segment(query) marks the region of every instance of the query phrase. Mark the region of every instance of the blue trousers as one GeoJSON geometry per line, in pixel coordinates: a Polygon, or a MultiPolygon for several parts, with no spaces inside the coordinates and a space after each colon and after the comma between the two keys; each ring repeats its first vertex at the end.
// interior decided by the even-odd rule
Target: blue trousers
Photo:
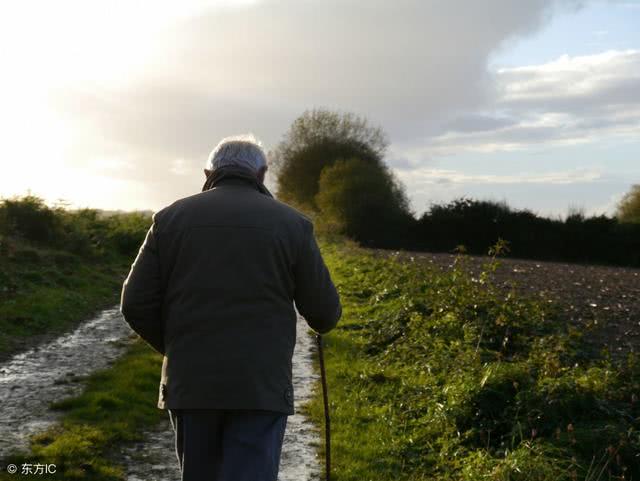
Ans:
{"type": "Polygon", "coordinates": [[[182,476],[182,481],[277,481],[281,451],[287,420],[287,414],[268,411],[197,409],[169,409],[170,420],[175,434],[175,448],[182,476]]]}

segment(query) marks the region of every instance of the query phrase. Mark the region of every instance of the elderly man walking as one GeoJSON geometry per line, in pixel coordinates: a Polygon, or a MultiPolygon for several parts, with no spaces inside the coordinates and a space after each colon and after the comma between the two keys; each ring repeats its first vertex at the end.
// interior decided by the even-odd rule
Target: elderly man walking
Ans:
{"type": "Polygon", "coordinates": [[[206,179],[202,192],[178,200],[154,214],[152,224],[124,283],[121,298],[121,311],[125,320],[146,342],[163,355],[158,407],[167,410],[175,433],[175,448],[184,481],[276,481],[278,472],[282,443],[288,415],[294,414],[294,395],[292,381],[292,359],[296,338],[296,308],[315,332],[326,333],[336,326],[342,311],[338,294],[319,250],[309,218],[273,197],[263,183],[267,167],[266,157],[259,143],[251,136],[224,138],[211,153],[205,173],[206,179]]]}

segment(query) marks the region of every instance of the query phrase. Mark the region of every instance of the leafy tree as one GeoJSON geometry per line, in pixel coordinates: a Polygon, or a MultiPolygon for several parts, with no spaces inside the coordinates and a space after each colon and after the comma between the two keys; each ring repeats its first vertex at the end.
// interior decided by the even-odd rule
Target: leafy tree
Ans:
{"type": "Polygon", "coordinates": [[[349,113],[343,113],[321,109],[315,109],[306,111],[294,121],[282,140],[270,154],[270,159],[276,173],[277,181],[277,196],[282,200],[307,209],[316,210],[315,197],[318,192],[320,174],[322,169],[333,164],[336,160],[356,157],[369,164],[379,167],[383,165],[382,159],[388,143],[385,133],[378,127],[370,126],[365,118],[349,113]]]}
{"type": "Polygon", "coordinates": [[[60,226],[59,218],[56,216],[55,211],[49,208],[45,203],[43,199],[33,195],[26,195],[21,198],[17,197],[10,199],[3,199],[0,203],[0,229],[3,234],[7,235],[11,234],[20,236],[28,240],[38,242],[46,242],[51,240],[55,237],[60,226]]]}
{"type": "Polygon", "coordinates": [[[616,217],[618,218],[620,222],[629,223],[640,223],[640,184],[635,184],[627,194],[622,198],[617,207],[616,217]]]}
{"type": "Polygon", "coordinates": [[[373,244],[381,246],[396,243],[406,235],[414,219],[411,214],[407,197],[401,185],[384,164],[372,164],[356,157],[348,159],[339,159],[322,170],[319,182],[319,191],[314,200],[322,215],[321,221],[338,233],[346,235],[365,244],[373,244]]]}

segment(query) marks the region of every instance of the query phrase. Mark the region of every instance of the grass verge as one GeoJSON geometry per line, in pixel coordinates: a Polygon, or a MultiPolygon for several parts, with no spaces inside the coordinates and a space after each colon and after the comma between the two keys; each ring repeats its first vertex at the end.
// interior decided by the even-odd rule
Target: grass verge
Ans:
{"type": "MultiPolygon", "coordinates": [[[[640,404],[638,400],[640,364],[634,356],[618,366],[606,358],[593,359],[584,355],[581,333],[566,326],[552,305],[498,291],[490,283],[496,260],[475,279],[466,273],[463,255],[447,273],[391,258],[381,258],[349,244],[323,243],[323,253],[342,296],[344,315],[338,327],[326,337],[325,349],[332,419],[333,480],[443,480],[553,481],[638,479],[640,475],[640,404]]],[[[89,376],[85,393],[54,405],[65,412],[60,425],[34,438],[30,455],[12,458],[6,462],[56,463],[57,473],[47,479],[122,480],[122,472],[108,461],[109,453],[121,441],[137,439],[141,429],[161,420],[166,415],[155,407],[160,356],[139,340],[113,367],[89,376]]],[[[323,421],[321,389],[305,408],[319,426],[323,421]]],[[[16,479],[3,471],[0,481],[16,479]]]]}
{"type": "MultiPolygon", "coordinates": [[[[581,334],[563,321],[555,305],[499,291],[492,286],[491,275],[500,261],[492,259],[477,278],[467,274],[462,255],[448,272],[374,255],[353,245],[326,243],[321,246],[343,301],[343,320],[326,338],[325,352],[332,420],[332,479],[337,481],[386,480],[500,480],[555,481],[640,479],[640,361],[632,356],[617,365],[606,357],[596,359],[586,356],[581,334]]],[[[318,427],[324,422],[320,386],[307,408],[318,427]]]]}
{"type": "Polygon", "coordinates": [[[114,256],[91,260],[69,252],[21,244],[14,248],[11,256],[3,256],[0,260],[0,343],[0,360],[8,358],[11,354],[38,341],[56,336],[103,308],[113,305],[119,301],[121,287],[132,259],[121,256],[114,256]]]}

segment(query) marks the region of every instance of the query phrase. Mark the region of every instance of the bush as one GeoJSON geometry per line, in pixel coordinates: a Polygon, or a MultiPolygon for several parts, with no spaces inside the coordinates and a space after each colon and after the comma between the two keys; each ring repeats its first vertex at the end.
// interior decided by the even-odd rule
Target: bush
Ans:
{"type": "Polygon", "coordinates": [[[640,223],[640,184],[632,186],[631,190],[622,198],[617,207],[617,211],[616,215],[620,222],[627,223],[640,223]]]}
{"type": "Polygon", "coordinates": [[[151,223],[150,215],[138,212],[128,213],[119,213],[104,217],[101,211],[94,209],[67,210],[60,208],[50,209],[41,198],[30,195],[21,198],[5,199],[0,204],[0,234],[2,238],[2,249],[9,249],[9,238],[21,238],[41,246],[66,251],[74,255],[94,258],[107,255],[120,255],[131,256],[136,254],[151,223]]]}
{"type": "Polygon", "coordinates": [[[392,245],[396,239],[408,230],[409,223],[413,219],[409,211],[408,201],[402,187],[384,166],[371,164],[358,158],[351,158],[347,160],[339,160],[322,170],[319,183],[319,191],[314,201],[320,210],[322,222],[339,232],[367,245],[392,245]],[[371,218],[374,212],[375,218],[371,218]]]}
{"type": "Polygon", "coordinates": [[[132,255],[136,254],[144,239],[151,222],[149,215],[145,213],[133,212],[134,213],[116,214],[107,218],[107,233],[106,240],[111,245],[120,253],[126,255],[132,255]]]}
{"type": "Polygon", "coordinates": [[[282,140],[270,154],[277,178],[277,198],[306,210],[316,210],[315,197],[319,189],[319,179],[322,170],[339,159],[356,157],[373,166],[382,166],[382,158],[387,145],[386,134],[379,128],[368,125],[367,120],[351,113],[340,113],[322,109],[316,109],[305,112],[295,120],[282,140]]]}
{"type": "Polygon", "coordinates": [[[4,199],[0,207],[0,228],[5,235],[11,234],[15,236],[18,236],[30,241],[42,243],[52,241],[59,234],[60,220],[55,211],[46,206],[42,199],[32,195],[28,195],[21,198],[4,199]]]}
{"type": "MultiPolygon", "coordinates": [[[[563,221],[540,217],[527,210],[520,211],[512,209],[504,203],[470,199],[462,197],[444,205],[433,205],[416,223],[417,248],[436,251],[451,251],[459,245],[464,245],[468,253],[481,255],[500,238],[509,241],[510,256],[514,257],[550,260],[640,266],[640,225],[622,222],[604,215],[587,217],[581,212],[572,213],[563,221]]],[[[403,243],[398,237],[396,247],[415,247],[403,243]]]]}
{"type": "MultiPolygon", "coordinates": [[[[339,479],[432,479],[440,481],[484,479],[514,481],[637,479],[640,474],[640,404],[638,400],[640,357],[634,354],[614,364],[604,356],[584,356],[589,351],[585,338],[568,326],[556,304],[502,290],[492,276],[500,263],[494,258],[484,264],[479,275],[469,273],[467,256],[457,256],[451,269],[443,271],[415,261],[402,261],[394,255],[374,256],[361,249],[327,246],[324,253],[341,295],[345,316],[328,338],[327,373],[333,390],[332,413],[341,430],[334,440],[338,459],[336,463],[339,479]]],[[[315,419],[321,419],[321,404],[319,395],[310,409],[315,419]]]]}

